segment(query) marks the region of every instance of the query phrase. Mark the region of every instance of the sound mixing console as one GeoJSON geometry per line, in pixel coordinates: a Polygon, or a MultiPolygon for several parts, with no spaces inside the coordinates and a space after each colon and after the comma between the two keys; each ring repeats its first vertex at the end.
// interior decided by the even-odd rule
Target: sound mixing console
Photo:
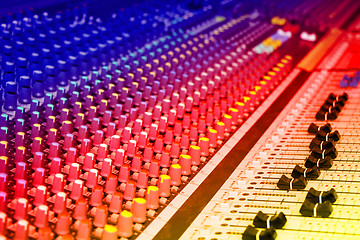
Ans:
{"type": "Polygon", "coordinates": [[[52,5],[39,0],[34,9],[20,9],[28,4],[18,0],[17,5],[4,3],[0,13],[15,9],[21,10],[1,18],[0,41],[1,99],[0,132],[0,239],[143,239],[242,239],[246,240],[297,239],[360,239],[359,171],[360,95],[358,88],[360,77],[360,15],[360,4],[357,0],[335,1],[317,0],[297,2],[283,1],[235,1],[139,1],[128,3],[107,0],[85,3],[64,0],[52,5]]]}

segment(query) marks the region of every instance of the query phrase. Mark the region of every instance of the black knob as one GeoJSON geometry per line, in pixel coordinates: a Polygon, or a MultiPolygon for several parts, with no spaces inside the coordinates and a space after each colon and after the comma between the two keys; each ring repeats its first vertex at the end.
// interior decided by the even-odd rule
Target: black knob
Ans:
{"type": "Polygon", "coordinates": [[[331,99],[336,101],[343,100],[346,102],[347,101],[349,97],[347,93],[345,92],[341,95],[337,95],[333,93],[331,93],[329,94],[327,99],[331,99]]]}
{"type": "Polygon", "coordinates": [[[327,156],[324,158],[317,158],[311,155],[310,156],[306,158],[305,163],[305,167],[307,168],[311,168],[315,166],[320,169],[327,169],[331,168],[333,164],[333,160],[331,157],[327,156]]]}
{"type": "Polygon", "coordinates": [[[308,129],[308,133],[315,133],[315,134],[319,131],[321,130],[327,133],[330,133],[332,130],[331,124],[329,123],[326,124],[322,126],[318,126],[314,123],[311,123],[308,129]]]}
{"type": "Polygon", "coordinates": [[[284,213],[282,212],[276,214],[272,216],[269,215],[264,213],[261,211],[259,211],[255,217],[253,221],[253,225],[256,227],[261,228],[268,228],[273,227],[277,229],[280,229],[286,224],[287,220],[284,213]]]}
{"type": "Polygon", "coordinates": [[[303,168],[298,165],[296,165],[293,170],[291,176],[294,178],[298,178],[301,176],[302,176],[307,179],[316,179],[319,177],[320,171],[316,166],[314,166],[311,168],[303,168]]]}
{"type": "Polygon", "coordinates": [[[306,198],[300,209],[300,213],[304,216],[309,217],[329,217],[333,210],[333,209],[332,205],[330,201],[326,201],[322,203],[314,203],[307,199],[306,198]]]}
{"type": "Polygon", "coordinates": [[[339,141],[341,137],[339,132],[337,130],[333,131],[335,132],[329,133],[321,130],[316,133],[316,138],[319,140],[325,141],[329,141],[330,139],[334,141],[334,142],[338,142],[339,141]]]}
{"type": "Polygon", "coordinates": [[[328,156],[334,159],[337,157],[338,153],[335,147],[334,147],[327,149],[323,149],[323,150],[316,146],[311,150],[311,151],[310,155],[315,157],[316,158],[324,158],[328,156]]]}
{"type": "Polygon", "coordinates": [[[331,139],[328,141],[323,141],[316,138],[314,138],[311,142],[309,146],[310,149],[314,149],[316,147],[320,149],[320,150],[329,149],[336,146],[335,145],[335,144],[333,140],[331,139]]]}
{"type": "Polygon", "coordinates": [[[294,189],[298,190],[303,189],[305,188],[307,184],[307,180],[303,177],[305,176],[301,176],[298,178],[288,178],[287,176],[283,175],[282,175],[279,180],[277,184],[277,186],[279,189],[286,190],[290,190],[294,189]]]}
{"type": "Polygon", "coordinates": [[[245,240],[259,240],[257,239],[264,240],[272,240],[276,239],[277,235],[275,228],[271,227],[266,229],[256,229],[254,226],[248,225],[243,234],[242,239],[245,240]]]}
{"type": "Polygon", "coordinates": [[[338,196],[334,188],[329,189],[331,190],[325,191],[318,191],[311,187],[308,192],[305,198],[313,203],[316,203],[328,201],[332,203],[333,203],[337,200],[338,196]]]}
{"type": "Polygon", "coordinates": [[[318,111],[315,117],[316,119],[321,121],[325,120],[325,121],[329,120],[333,120],[337,119],[337,118],[339,114],[339,112],[335,110],[331,109],[327,110],[329,111],[324,111],[320,110],[318,111]]]}

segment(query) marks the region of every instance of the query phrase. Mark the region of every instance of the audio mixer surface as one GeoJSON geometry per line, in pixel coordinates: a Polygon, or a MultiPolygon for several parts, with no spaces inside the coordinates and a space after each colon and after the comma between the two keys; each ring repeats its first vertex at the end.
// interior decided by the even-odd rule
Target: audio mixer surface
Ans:
{"type": "Polygon", "coordinates": [[[157,1],[153,0],[126,2],[109,0],[75,1],[65,0],[32,2],[20,0],[0,2],[0,108],[0,239],[80,239],[120,239],[273,240],[360,239],[360,175],[359,170],[360,126],[360,60],[360,2],[353,0],[338,1],[308,0],[299,2],[282,0],[268,1],[215,0],[157,1]]]}

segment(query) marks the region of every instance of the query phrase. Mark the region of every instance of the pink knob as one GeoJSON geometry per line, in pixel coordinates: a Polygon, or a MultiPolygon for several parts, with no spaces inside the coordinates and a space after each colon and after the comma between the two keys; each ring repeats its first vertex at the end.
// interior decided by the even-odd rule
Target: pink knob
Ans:
{"type": "Polygon", "coordinates": [[[129,201],[133,199],[135,196],[136,188],[136,184],[133,180],[129,180],[126,185],[125,188],[123,197],[124,199],[129,201]]]}
{"type": "Polygon", "coordinates": [[[202,156],[208,156],[209,154],[209,139],[204,137],[199,139],[200,151],[202,156]]]}
{"type": "Polygon", "coordinates": [[[170,195],[170,191],[171,179],[169,175],[160,175],[160,178],[158,183],[159,191],[159,196],[162,197],[169,197],[170,195]]]}
{"type": "Polygon", "coordinates": [[[178,164],[172,164],[170,168],[169,174],[171,179],[171,185],[177,186],[181,185],[181,166],[178,164]]]}
{"type": "Polygon", "coordinates": [[[191,156],[189,155],[184,154],[180,155],[179,163],[181,167],[181,174],[184,175],[190,175],[191,173],[191,156]]]}
{"type": "Polygon", "coordinates": [[[101,205],[97,207],[96,208],[95,215],[93,223],[94,226],[99,227],[104,227],[107,221],[108,214],[108,210],[106,206],[105,205],[101,205]]]}
{"type": "Polygon", "coordinates": [[[189,149],[189,154],[191,157],[191,164],[196,166],[200,165],[200,158],[201,154],[200,152],[200,148],[199,146],[191,145],[189,149]]]}
{"type": "Polygon", "coordinates": [[[154,210],[159,208],[159,188],[155,186],[149,186],[147,190],[146,197],[146,205],[148,209],[154,209],[154,210]]]}
{"type": "Polygon", "coordinates": [[[133,200],[132,209],[131,211],[133,215],[133,221],[137,223],[142,223],[146,221],[146,208],[147,210],[146,200],[143,198],[134,198],[133,200]]]}
{"type": "Polygon", "coordinates": [[[120,215],[118,219],[118,223],[117,227],[118,231],[118,235],[121,237],[128,238],[132,236],[133,234],[133,215],[132,213],[125,210],[123,210],[120,215]]]}
{"type": "Polygon", "coordinates": [[[103,187],[97,185],[92,189],[92,193],[90,197],[89,204],[94,207],[100,206],[102,203],[103,198],[104,194],[103,191],[103,187]]]}
{"type": "Polygon", "coordinates": [[[62,192],[58,192],[55,196],[55,198],[53,210],[56,213],[60,213],[66,210],[66,207],[67,197],[66,193],[62,192]]]}
{"type": "Polygon", "coordinates": [[[117,149],[115,154],[114,163],[113,162],[114,166],[119,167],[121,167],[123,165],[124,161],[125,153],[124,149],[117,149]]]}
{"type": "Polygon", "coordinates": [[[76,200],[77,200],[82,197],[83,193],[83,181],[78,179],[74,181],[73,184],[70,196],[71,199],[76,200]]]}
{"type": "Polygon", "coordinates": [[[14,219],[19,220],[23,219],[27,219],[27,213],[29,209],[28,208],[28,200],[24,198],[20,198],[16,200],[15,211],[14,215],[14,219]]]}
{"type": "Polygon", "coordinates": [[[95,155],[92,153],[86,153],[84,160],[83,168],[81,168],[85,171],[88,171],[93,168],[94,168],[95,162],[95,155]]]}
{"type": "Polygon", "coordinates": [[[90,172],[89,170],[88,175],[86,183],[86,187],[91,188],[95,187],[98,183],[99,175],[99,173],[97,169],[90,169],[90,172]]]}
{"type": "Polygon", "coordinates": [[[49,210],[48,206],[44,205],[41,205],[35,208],[35,218],[34,225],[39,228],[42,228],[48,226],[48,220],[49,210]]]}
{"type": "Polygon", "coordinates": [[[46,205],[46,200],[48,196],[47,195],[47,188],[44,186],[38,186],[36,189],[35,193],[35,197],[33,203],[35,206],[46,205]]]}
{"type": "Polygon", "coordinates": [[[110,205],[109,207],[109,211],[113,213],[120,213],[122,208],[123,195],[120,192],[116,192],[112,195],[110,205]]]}
{"type": "Polygon", "coordinates": [[[83,198],[82,197],[77,200],[73,214],[73,218],[77,220],[81,220],[86,219],[88,209],[88,205],[87,201],[83,198]]]}
{"type": "Polygon", "coordinates": [[[217,130],[213,129],[209,129],[208,133],[209,145],[211,148],[215,148],[217,145],[217,138],[218,140],[217,134],[217,130]]]}
{"type": "Polygon", "coordinates": [[[56,226],[55,232],[60,235],[65,235],[69,233],[69,228],[71,221],[70,214],[67,212],[61,212],[58,217],[57,223],[56,226]]]}
{"type": "Polygon", "coordinates": [[[63,174],[61,174],[59,173],[54,175],[53,184],[51,191],[52,192],[54,193],[63,192],[65,183],[65,182],[64,178],[65,179],[63,174]]]}

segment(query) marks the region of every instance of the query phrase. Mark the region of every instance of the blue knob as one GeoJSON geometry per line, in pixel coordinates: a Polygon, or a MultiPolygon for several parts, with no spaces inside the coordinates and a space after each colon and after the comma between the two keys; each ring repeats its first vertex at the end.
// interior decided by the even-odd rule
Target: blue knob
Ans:
{"type": "Polygon", "coordinates": [[[47,65],[45,68],[45,82],[44,80],[45,86],[45,90],[49,92],[53,92],[56,91],[56,82],[55,71],[55,67],[51,65],[47,65]]]}
{"type": "Polygon", "coordinates": [[[19,93],[19,102],[22,104],[30,104],[31,102],[31,88],[28,86],[22,86],[21,88],[20,86],[19,93]]]}
{"type": "Polygon", "coordinates": [[[4,107],[6,110],[13,111],[16,109],[17,103],[16,85],[16,83],[14,82],[7,82],[5,89],[4,100],[4,107]]]}
{"type": "Polygon", "coordinates": [[[62,60],[58,60],[58,68],[59,70],[57,76],[57,82],[58,86],[67,86],[68,84],[68,75],[67,66],[66,62],[62,60]]]}

